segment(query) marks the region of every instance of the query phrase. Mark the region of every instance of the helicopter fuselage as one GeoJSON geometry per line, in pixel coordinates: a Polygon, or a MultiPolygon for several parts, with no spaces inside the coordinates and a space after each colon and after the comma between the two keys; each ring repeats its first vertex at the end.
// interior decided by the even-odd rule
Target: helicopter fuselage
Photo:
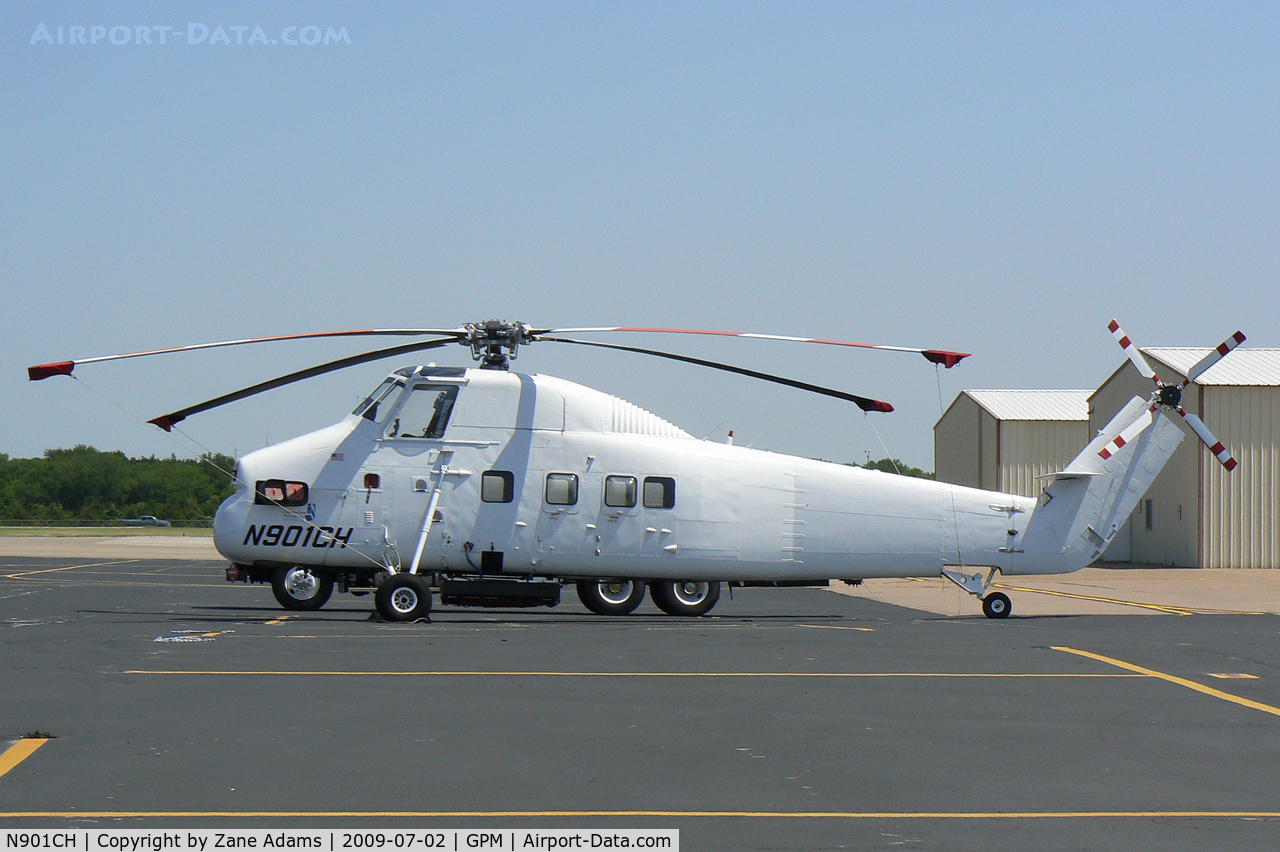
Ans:
{"type": "Polygon", "coordinates": [[[426,367],[398,371],[355,412],[335,425],[247,455],[239,461],[235,494],[222,505],[215,521],[215,544],[225,556],[243,566],[299,565],[360,577],[384,571],[556,579],[607,578],[788,582],[904,576],[936,576],[945,565],[989,565],[1007,573],[1073,570],[1074,566],[1029,557],[1016,544],[1037,501],[693,438],[669,422],[623,400],[564,380],[502,371],[426,367]]]}

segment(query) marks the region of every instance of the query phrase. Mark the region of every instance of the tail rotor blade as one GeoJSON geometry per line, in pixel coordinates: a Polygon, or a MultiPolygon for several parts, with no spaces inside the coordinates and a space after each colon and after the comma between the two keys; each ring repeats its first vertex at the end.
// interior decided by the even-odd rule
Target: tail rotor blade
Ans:
{"type": "Polygon", "coordinates": [[[1144,377],[1159,383],[1159,378],[1138,349],[1128,337],[1115,319],[1109,323],[1108,328],[1121,346],[1130,360],[1144,377]]]}
{"type": "Polygon", "coordinates": [[[1179,406],[1176,410],[1183,418],[1196,434],[1228,471],[1232,470],[1237,466],[1237,462],[1226,447],[1214,436],[1199,417],[1189,413],[1179,406]]]}
{"type": "Polygon", "coordinates": [[[1195,381],[1197,378],[1243,342],[1246,338],[1242,332],[1237,331],[1200,361],[1195,364],[1188,372],[1186,384],[1195,381]]]}
{"type": "Polygon", "coordinates": [[[1115,438],[1098,451],[1098,455],[1105,460],[1110,458],[1144,431],[1151,423],[1153,419],[1153,410],[1149,408],[1131,424],[1123,429],[1115,438]]]}

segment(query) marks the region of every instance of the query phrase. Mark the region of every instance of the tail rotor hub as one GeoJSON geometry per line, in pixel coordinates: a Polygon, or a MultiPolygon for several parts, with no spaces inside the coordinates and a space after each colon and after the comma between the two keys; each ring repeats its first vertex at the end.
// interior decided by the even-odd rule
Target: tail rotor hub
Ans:
{"type": "Polygon", "coordinates": [[[1182,394],[1182,387],[1178,385],[1160,385],[1156,393],[1156,401],[1159,405],[1175,409],[1177,409],[1180,405],[1182,394]]]}

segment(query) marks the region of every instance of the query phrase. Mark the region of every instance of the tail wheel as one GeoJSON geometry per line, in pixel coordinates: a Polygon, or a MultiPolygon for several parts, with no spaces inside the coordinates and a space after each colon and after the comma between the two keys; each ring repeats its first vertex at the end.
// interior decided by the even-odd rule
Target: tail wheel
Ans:
{"type": "Polygon", "coordinates": [[[641,580],[589,580],[576,582],[577,593],[584,606],[593,613],[601,615],[625,615],[634,611],[642,603],[645,593],[645,585],[641,580]]]}
{"type": "Polygon", "coordinates": [[[702,616],[714,607],[720,596],[720,583],[716,581],[651,581],[649,585],[651,597],[656,605],[667,614],[678,616],[702,616]]]}
{"type": "Polygon", "coordinates": [[[428,617],[432,606],[432,595],[430,587],[422,577],[407,573],[397,573],[386,580],[378,589],[375,595],[375,606],[377,613],[387,622],[403,622],[414,621],[428,617]]]}
{"type": "Polygon", "coordinates": [[[999,592],[994,592],[989,594],[982,599],[982,607],[984,615],[989,618],[998,619],[1007,618],[1011,611],[1011,602],[1007,595],[999,592]]]}
{"type": "Polygon", "coordinates": [[[282,607],[289,610],[300,611],[318,610],[326,603],[332,594],[334,582],[332,577],[309,568],[294,566],[278,568],[272,576],[272,590],[275,597],[282,607]]]}

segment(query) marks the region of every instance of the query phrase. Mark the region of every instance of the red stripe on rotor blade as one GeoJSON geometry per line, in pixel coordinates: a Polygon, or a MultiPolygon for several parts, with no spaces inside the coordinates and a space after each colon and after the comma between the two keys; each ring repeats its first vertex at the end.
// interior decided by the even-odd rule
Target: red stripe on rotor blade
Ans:
{"type": "Polygon", "coordinates": [[[1210,449],[1216,456],[1220,456],[1224,453],[1226,449],[1222,443],[1218,442],[1213,445],[1210,449]]]}
{"type": "Polygon", "coordinates": [[[1130,347],[1131,343],[1130,338],[1126,335],[1121,337],[1119,341],[1121,346],[1126,349],[1130,347]]]}
{"type": "Polygon", "coordinates": [[[1115,333],[1119,327],[1118,321],[1113,319],[1108,325],[1108,329],[1110,332],[1115,333]]]}
{"type": "Polygon", "coordinates": [[[1230,458],[1226,461],[1222,463],[1227,471],[1232,471],[1237,465],[1237,461],[1233,458],[1230,458]]]}
{"type": "Polygon", "coordinates": [[[941,364],[948,369],[952,368],[963,359],[969,357],[970,353],[964,353],[939,350],[924,350],[922,353],[925,358],[932,363],[941,364]]]}
{"type": "Polygon", "coordinates": [[[66,361],[33,366],[28,368],[29,380],[34,381],[41,380],[56,375],[71,375],[75,365],[75,361],[66,361]]]}

